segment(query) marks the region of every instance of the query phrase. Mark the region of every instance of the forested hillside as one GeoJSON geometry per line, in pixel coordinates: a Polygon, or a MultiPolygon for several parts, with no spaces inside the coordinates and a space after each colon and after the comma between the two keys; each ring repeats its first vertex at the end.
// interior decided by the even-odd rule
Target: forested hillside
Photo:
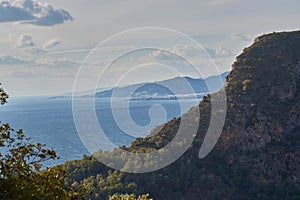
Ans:
{"type": "MultiPolygon", "coordinates": [[[[210,120],[210,100],[213,95],[218,96],[218,92],[207,96],[199,103],[201,114],[199,127],[196,138],[192,145],[184,155],[171,165],[158,171],[144,174],[133,174],[118,172],[105,166],[92,156],[85,156],[82,160],[69,162],[63,165],[69,173],[68,184],[83,185],[89,190],[92,199],[104,199],[109,195],[116,193],[134,193],[139,194],[148,193],[155,199],[161,200],[172,199],[267,199],[300,199],[300,78],[300,31],[292,32],[274,33],[258,37],[250,47],[246,48],[236,59],[226,80],[226,84],[223,89],[227,95],[227,115],[224,128],[218,143],[210,154],[203,159],[199,159],[198,154],[210,120]]],[[[130,147],[123,148],[132,152],[141,152],[154,151],[166,145],[176,134],[181,118],[177,118],[163,125],[162,129],[157,133],[153,132],[151,137],[133,141],[130,147]]],[[[195,108],[191,108],[184,116],[190,120],[195,120],[198,116],[195,108]]],[[[127,160],[123,160],[125,168],[127,160]]]]}

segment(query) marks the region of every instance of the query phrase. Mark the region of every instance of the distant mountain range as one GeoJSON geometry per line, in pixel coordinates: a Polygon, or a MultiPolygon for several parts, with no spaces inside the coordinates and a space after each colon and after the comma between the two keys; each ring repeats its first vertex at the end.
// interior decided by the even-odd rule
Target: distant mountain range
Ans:
{"type": "MultiPolygon", "coordinates": [[[[223,87],[225,82],[225,78],[229,72],[225,72],[221,74],[216,76],[212,76],[205,79],[196,79],[189,77],[178,77],[171,79],[150,83],[143,83],[130,85],[122,87],[110,88],[112,89],[97,90],[95,97],[97,98],[111,98],[112,96],[115,98],[123,98],[133,100],[166,100],[181,99],[196,98],[194,97],[200,98],[206,94],[216,91],[223,87]],[[170,89],[175,87],[177,91],[173,91],[170,89]]],[[[84,92],[86,93],[81,93],[76,96],[78,98],[92,98],[93,96],[92,92],[84,92]]],[[[52,97],[52,99],[63,98],[69,98],[71,97],[70,93],[69,94],[52,97]]]]}

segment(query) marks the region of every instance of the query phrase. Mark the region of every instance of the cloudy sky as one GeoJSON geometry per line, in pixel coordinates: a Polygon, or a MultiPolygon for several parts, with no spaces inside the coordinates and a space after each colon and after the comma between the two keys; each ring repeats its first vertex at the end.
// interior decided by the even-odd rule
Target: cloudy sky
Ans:
{"type": "Polygon", "coordinates": [[[251,1],[235,0],[193,0],[189,1],[173,0],[153,0],[149,1],[129,0],[117,0],[113,1],[91,0],[87,1],[79,0],[0,0],[0,81],[12,96],[45,95],[52,95],[72,92],[75,80],[80,79],[80,90],[88,90],[97,87],[107,87],[119,84],[126,84],[144,81],[153,81],[178,76],[204,77],[229,70],[236,56],[241,52],[243,48],[251,44],[254,38],[260,34],[286,30],[299,30],[300,15],[299,10],[300,2],[296,0],[251,1]],[[194,40],[205,49],[209,56],[195,45],[194,40]],[[162,29],[155,28],[137,29],[144,27],[161,27],[162,29]],[[191,63],[197,67],[198,71],[193,70],[191,63]],[[130,29],[132,31],[120,33],[130,29]]]}

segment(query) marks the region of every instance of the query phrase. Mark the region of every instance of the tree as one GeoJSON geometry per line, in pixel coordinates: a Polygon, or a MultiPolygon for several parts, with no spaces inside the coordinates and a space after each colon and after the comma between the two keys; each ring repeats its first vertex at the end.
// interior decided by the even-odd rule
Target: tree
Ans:
{"type": "MultiPolygon", "coordinates": [[[[32,143],[29,138],[25,137],[24,133],[21,129],[16,131],[8,124],[4,124],[0,123],[0,199],[84,199],[84,194],[81,188],[70,187],[65,184],[66,172],[60,167],[47,168],[42,170],[42,163],[47,160],[52,159],[54,160],[58,158],[54,149],[50,149],[46,148],[46,145],[38,143],[36,144],[32,143]]],[[[6,103],[9,96],[1,86],[0,91],[0,101],[2,105],[6,103]]]]}
{"type": "MultiPolygon", "coordinates": [[[[9,97],[3,88],[4,87],[0,87],[0,102],[2,105],[6,103],[7,102],[7,98],[9,98],[9,97]]],[[[1,86],[1,82],[0,84],[1,86]]]]}
{"type": "Polygon", "coordinates": [[[115,194],[109,197],[109,200],[150,200],[149,194],[143,195],[136,197],[136,195],[134,194],[117,194],[119,193],[115,194]]]}

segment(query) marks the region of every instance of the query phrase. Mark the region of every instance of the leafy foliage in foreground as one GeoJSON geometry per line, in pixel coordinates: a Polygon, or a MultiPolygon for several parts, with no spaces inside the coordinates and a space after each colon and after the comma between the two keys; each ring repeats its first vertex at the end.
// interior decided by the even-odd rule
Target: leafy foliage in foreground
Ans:
{"type": "MultiPolygon", "coordinates": [[[[0,87],[0,104],[2,105],[6,103],[8,98],[9,98],[8,94],[6,93],[3,87],[0,87]]],[[[1,86],[1,82],[0,84],[1,86]]]]}
{"type": "Polygon", "coordinates": [[[26,139],[22,130],[15,131],[7,124],[2,124],[0,128],[0,144],[2,153],[0,153],[0,198],[5,199],[71,199],[79,197],[80,192],[75,190],[77,189],[65,185],[66,172],[62,168],[56,167],[41,170],[42,162],[51,159],[56,159],[57,157],[56,152],[52,149],[45,148],[45,145],[31,143],[27,137],[26,139]]]}
{"type": "MultiPolygon", "coordinates": [[[[58,158],[54,149],[48,149],[45,145],[32,143],[29,138],[25,137],[23,130],[19,130],[15,131],[9,124],[0,124],[0,199],[78,199],[83,198],[84,194],[81,188],[70,187],[65,184],[65,181],[67,174],[62,168],[58,167],[49,168],[42,170],[42,162],[51,159],[56,159],[58,158]]],[[[6,103],[7,95],[2,87],[0,90],[0,100],[2,104],[6,103]]]]}

